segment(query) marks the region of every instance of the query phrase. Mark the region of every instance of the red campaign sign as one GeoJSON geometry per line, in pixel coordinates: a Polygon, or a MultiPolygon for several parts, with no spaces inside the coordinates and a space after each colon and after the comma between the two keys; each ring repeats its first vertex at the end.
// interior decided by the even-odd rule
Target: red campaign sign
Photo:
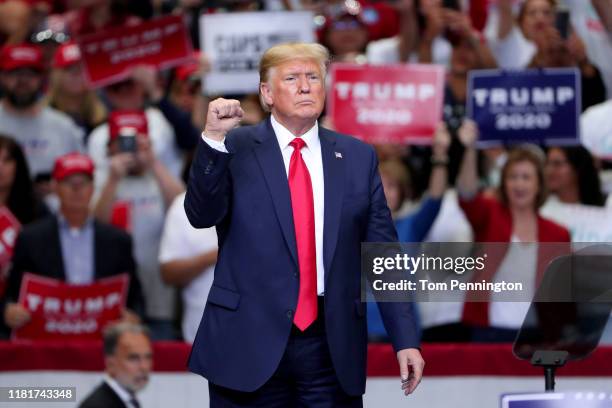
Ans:
{"type": "Polygon", "coordinates": [[[131,212],[131,203],[128,201],[116,201],[111,210],[111,215],[110,224],[114,226],[127,232],[132,232],[131,212]]]}
{"type": "Polygon", "coordinates": [[[141,23],[137,25],[111,29],[77,38],[82,53],[87,79],[92,87],[100,87],[123,80],[130,75],[131,70],[134,66],[143,64],[156,66],[161,69],[179,65],[192,59],[192,46],[182,16],[169,16],[141,23]]]}
{"type": "Polygon", "coordinates": [[[436,127],[442,116],[444,93],[444,68],[436,65],[387,65],[379,66],[344,64],[333,64],[331,71],[332,80],[329,95],[329,113],[336,131],[353,135],[369,143],[401,143],[430,144],[436,127]]]}
{"type": "Polygon", "coordinates": [[[7,207],[0,207],[0,299],[3,295],[6,287],[6,282],[8,275],[8,268],[13,252],[14,246],[21,224],[7,207]]]}
{"type": "Polygon", "coordinates": [[[21,328],[13,331],[13,339],[44,340],[99,340],[106,324],[120,319],[121,313],[125,306],[129,281],[128,274],[123,274],[98,280],[94,283],[89,285],[73,285],[26,272],[20,290],[19,303],[25,307],[31,314],[32,320],[21,328]]]}

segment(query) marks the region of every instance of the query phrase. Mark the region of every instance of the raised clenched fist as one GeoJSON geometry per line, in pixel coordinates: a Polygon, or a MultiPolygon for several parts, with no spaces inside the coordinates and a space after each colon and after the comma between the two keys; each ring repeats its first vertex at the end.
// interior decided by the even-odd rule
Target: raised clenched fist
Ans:
{"type": "Polygon", "coordinates": [[[239,124],[244,114],[242,109],[238,100],[218,98],[209,103],[205,127],[204,132],[205,136],[214,140],[222,141],[227,133],[228,132],[239,124]]]}

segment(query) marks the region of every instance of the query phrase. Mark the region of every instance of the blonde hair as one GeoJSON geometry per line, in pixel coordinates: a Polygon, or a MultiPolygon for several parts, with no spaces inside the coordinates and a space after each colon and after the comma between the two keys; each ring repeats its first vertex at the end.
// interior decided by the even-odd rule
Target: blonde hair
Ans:
{"type": "MultiPolygon", "coordinates": [[[[86,90],[79,97],[82,102],[79,113],[88,126],[94,127],[104,122],[107,116],[107,111],[104,105],[93,90],[86,90]]],[[[74,97],[63,92],[60,83],[60,77],[65,74],[64,69],[55,69],[51,72],[50,79],[50,83],[49,92],[46,99],[48,105],[56,109],[68,114],[66,99],[74,97]]]]}
{"type": "MultiPolygon", "coordinates": [[[[322,77],[325,77],[330,58],[330,54],[326,47],[320,44],[314,43],[283,43],[272,47],[265,51],[261,59],[259,67],[260,83],[268,83],[273,69],[286,62],[293,60],[310,60],[315,62],[320,65],[322,77]]],[[[260,89],[259,94],[259,98],[261,105],[265,112],[270,112],[270,106],[266,103],[260,89]]]]}

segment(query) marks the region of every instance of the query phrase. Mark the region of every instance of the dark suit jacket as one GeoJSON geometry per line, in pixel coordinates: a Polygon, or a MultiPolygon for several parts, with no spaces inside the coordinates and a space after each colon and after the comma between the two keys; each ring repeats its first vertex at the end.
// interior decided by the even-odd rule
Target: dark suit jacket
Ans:
{"type": "MultiPolygon", "coordinates": [[[[59,226],[57,217],[51,216],[27,226],[20,232],[15,245],[8,281],[6,297],[8,301],[14,302],[18,299],[23,273],[29,272],[60,280],[65,280],[65,273],[59,233],[59,226]]],[[[128,234],[114,227],[94,221],[94,273],[95,279],[109,277],[123,273],[129,273],[130,279],[127,307],[141,315],[144,309],[143,300],[140,283],[135,272],[136,268],[132,252],[132,240],[128,234]]]]}
{"type": "Polygon", "coordinates": [[[92,391],[92,393],[80,403],[79,408],[127,408],[125,404],[107,383],[105,381],[92,391]]]}
{"type": "MultiPolygon", "coordinates": [[[[263,385],[277,368],[287,344],[297,303],[299,283],[296,243],[288,182],[281,152],[269,119],[259,124],[230,131],[225,141],[229,154],[218,152],[201,140],[192,166],[185,204],[186,213],[193,227],[200,228],[216,225],[219,238],[219,255],[212,286],[189,360],[189,369],[206,377],[214,384],[242,391],[253,391],[263,385]]],[[[362,395],[365,390],[367,335],[364,304],[360,299],[360,245],[362,241],[389,242],[397,239],[377,169],[377,159],[373,148],[351,137],[319,128],[324,177],[324,234],[323,250],[325,281],[325,317],[328,343],[334,367],[343,389],[350,395],[362,395]]],[[[419,346],[411,306],[407,303],[380,303],[381,314],[396,350],[419,346]]]]}

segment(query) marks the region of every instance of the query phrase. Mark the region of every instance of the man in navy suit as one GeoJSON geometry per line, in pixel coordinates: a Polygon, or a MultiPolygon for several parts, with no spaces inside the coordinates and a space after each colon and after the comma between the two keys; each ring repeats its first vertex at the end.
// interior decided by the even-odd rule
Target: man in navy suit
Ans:
{"type": "MultiPolygon", "coordinates": [[[[365,306],[360,299],[360,242],[394,242],[397,238],[384,195],[373,148],[353,138],[319,127],[317,121],[324,107],[326,66],[330,58],[327,50],[319,44],[283,44],[267,49],[260,62],[260,101],[271,116],[258,125],[234,129],[244,114],[238,101],[218,99],[209,104],[206,126],[192,166],[185,202],[186,215],[195,228],[216,226],[219,239],[219,255],[212,286],[189,360],[189,369],[209,379],[211,406],[320,407],[360,407],[365,389],[367,341],[365,306]]],[[[406,395],[414,391],[421,379],[424,362],[420,355],[411,304],[407,303],[379,303],[381,313],[398,358],[402,388],[406,395]]]]}

